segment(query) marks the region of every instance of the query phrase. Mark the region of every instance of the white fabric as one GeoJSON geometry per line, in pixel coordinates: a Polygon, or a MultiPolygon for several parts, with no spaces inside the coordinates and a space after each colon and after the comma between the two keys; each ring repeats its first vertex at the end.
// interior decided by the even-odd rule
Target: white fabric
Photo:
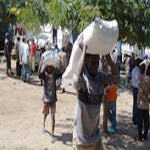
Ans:
{"type": "Polygon", "coordinates": [[[69,64],[67,68],[62,77],[62,87],[66,87],[64,86],[68,85],[69,81],[71,81],[74,73],[76,69],[82,52],[79,46],[79,39],[80,41],[82,36],[83,37],[82,41],[84,45],[87,45],[87,51],[85,52],[92,54],[98,54],[105,55],[109,53],[115,46],[117,42],[118,38],[119,31],[118,24],[116,20],[110,21],[106,21],[101,19],[97,19],[87,27],[78,37],[73,46],[73,49],[71,55],[69,64]]]}
{"type": "Polygon", "coordinates": [[[58,54],[54,51],[48,50],[50,51],[46,51],[42,54],[41,58],[42,56],[43,62],[41,70],[44,70],[46,66],[51,65],[59,68],[59,62],[60,60],[58,54]]]}
{"type": "Polygon", "coordinates": [[[21,60],[22,64],[28,64],[29,62],[29,48],[28,44],[23,42],[21,46],[21,60]]]}
{"type": "Polygon", "coordinates": [[[131,74],[132,80],[132,85],[134,88],[138,88],[138,81],[141,76],[140,70],[139,67],[135,66],[137,67],[134,67],[131,74]]]}

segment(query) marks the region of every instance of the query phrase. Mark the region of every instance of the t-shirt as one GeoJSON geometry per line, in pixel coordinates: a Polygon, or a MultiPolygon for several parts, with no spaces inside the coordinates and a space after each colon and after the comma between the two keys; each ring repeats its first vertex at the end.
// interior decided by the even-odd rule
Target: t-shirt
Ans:
{"type": "Polygon", "coordinates": [[[109,85],[108,92],[108,100],[109,102],[113,102],[116,101],[117,97],[117,91],[116,93],[117,90],[115,85],[111,85],[110,87],[109,85]]]}
{"type": "Polygon", "coordinates": [[[57,101],[56,90],[56,79],[58,76],[57,69],[53,69],[55,70],[50,74],[46,72],[48,71],[43,71],[45,72],[41,73],[41,76],[44,81],[43,96],[42,100],[45,102],[50,103],[57,101]]]}
{"type": "Polygon", "coordinates": [[[78,98],[75,108],[75,120],[74,122],[75,130],[77,134],[77,143],[80,144],[93,144],[97,143],[100,139],[99,127],[100,111],[100,107],[102,100],[104,92],[104,88],[112,82],[112,78],[117,78],[117,76],[115,77],[110,74],[109,74],[102,72],[98,72],[93,80],[93,78],[92,78],[85,67],[82,74],[79,78],[74,74],[73,81],[73,85],[74,87],[77,91],[77,100],[78,98]]]}
{"type": "Polygon", "coordinates": [[[36,47],[35,43],[32,43],[30,47],[30,54],[31,56],[35,56],[36,54],[36,47]]]}
{"type": "Polygon", "coordinates": [[[29,64],[29,48],[28,44],[23,42],[21,48],[21,56],[22,64],[29,64]]]}

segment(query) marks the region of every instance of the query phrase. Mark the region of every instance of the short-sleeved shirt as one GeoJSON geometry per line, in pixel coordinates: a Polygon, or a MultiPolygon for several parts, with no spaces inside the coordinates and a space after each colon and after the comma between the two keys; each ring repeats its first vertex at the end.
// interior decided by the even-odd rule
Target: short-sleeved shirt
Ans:
{"type": "Polygon", "coordinates": [[[56,90],[56,79],[58,76],[57,69],[54,69],[53,73],[49,74],[45,71],[42,73],[41,72],[41,76],[44,81],[43,96],[42,100],[44,101],[42,102],[52,103],[56,101],[57,101],[56,90]]]}
{"type": "Polygon", "coordinates": [[[145,75],[142,75],[139,80],[138,85],[138,94],[137,107],[144,110],[149,110],[150,95],[150,77],[145,75]]]}
{"type": "Polygon", "coordinates": [[[92,78],[85,67],[83,70],[83,74],[78,78],[74,73],[73,81],[73,85],[74,87],[77,91],[77,100],[78,98],[75,108],[75,120],[74,124],[77,135],[77,140],[78,144],[93,144],[98,142],[100,138],[99,131],[100,108],[104,92],[104,88],[108,85],[109,85],[112,80],[112,76],[113,75],[102,72],[98,72],[95,77],[96,78],[92,78]]]}

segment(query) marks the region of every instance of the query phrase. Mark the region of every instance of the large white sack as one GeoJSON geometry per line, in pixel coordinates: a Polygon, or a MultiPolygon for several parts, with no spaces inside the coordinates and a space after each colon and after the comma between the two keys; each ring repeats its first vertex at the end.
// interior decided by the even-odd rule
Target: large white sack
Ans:
{"type": "Polygon", "coordinates": [[[55,51],[49,50],[47,51],[46,51],[42,54],[41,58],[42,56],[43,62],[41,70],[43,71],[44,70],[46,66],[51,65],[55,67],[59,67],[59,64],[60,60],[58,55],[55,51]]]}
{"type": "Polygon", "coordinates": [[[114,48],[116,44],[118,39],[119,31],[118,24],[116,20],[108,21],[107,21],[97,18],[94,22],[89,25],[83,32],[84,34],[83,43],[87,45],[87,53],[94,54],[98,54],[105,55],[109,53],[114,48]]]}
{"type": "Polygon", "coordinates": [[[72,54],[71,55],[69,64],[67,68],[62,77],[62,87],[64,87],[69,84],[71,83],[73,75],[77,67],[78,63],[80,57],[82,52],[80,48],[79,47],[79,41],[81,38],[82,35],[83,37],[83,44],[86,45],[87,45],[87,50],[86,52],[90,54],[98,54],[105,55],[109,53],[114,48],[116,44],[118,39],[119,31],[118,24],[116,20],[110,21],[105,21],[101,19],[97,19],[87,27],[78,37],[73,46],[72,54]]]}

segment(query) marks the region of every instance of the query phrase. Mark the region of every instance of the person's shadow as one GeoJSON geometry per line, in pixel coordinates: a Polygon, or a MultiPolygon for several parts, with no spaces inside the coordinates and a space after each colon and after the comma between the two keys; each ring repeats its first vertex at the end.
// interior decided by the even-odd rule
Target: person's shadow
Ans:
{"type": "MultiPolygon", "coordinates": [[[[62,133],[62,135],[61,136],[55,135],[54,136],[56,139],[56,141],[60,141],[64,144],[70,146],[72,146],[71,142],[72,144],[72,133],[62,133]]],[[[46,133],[50,136],[51,136],[51,133],[47,130],[45,130],[46,133]]]]}

